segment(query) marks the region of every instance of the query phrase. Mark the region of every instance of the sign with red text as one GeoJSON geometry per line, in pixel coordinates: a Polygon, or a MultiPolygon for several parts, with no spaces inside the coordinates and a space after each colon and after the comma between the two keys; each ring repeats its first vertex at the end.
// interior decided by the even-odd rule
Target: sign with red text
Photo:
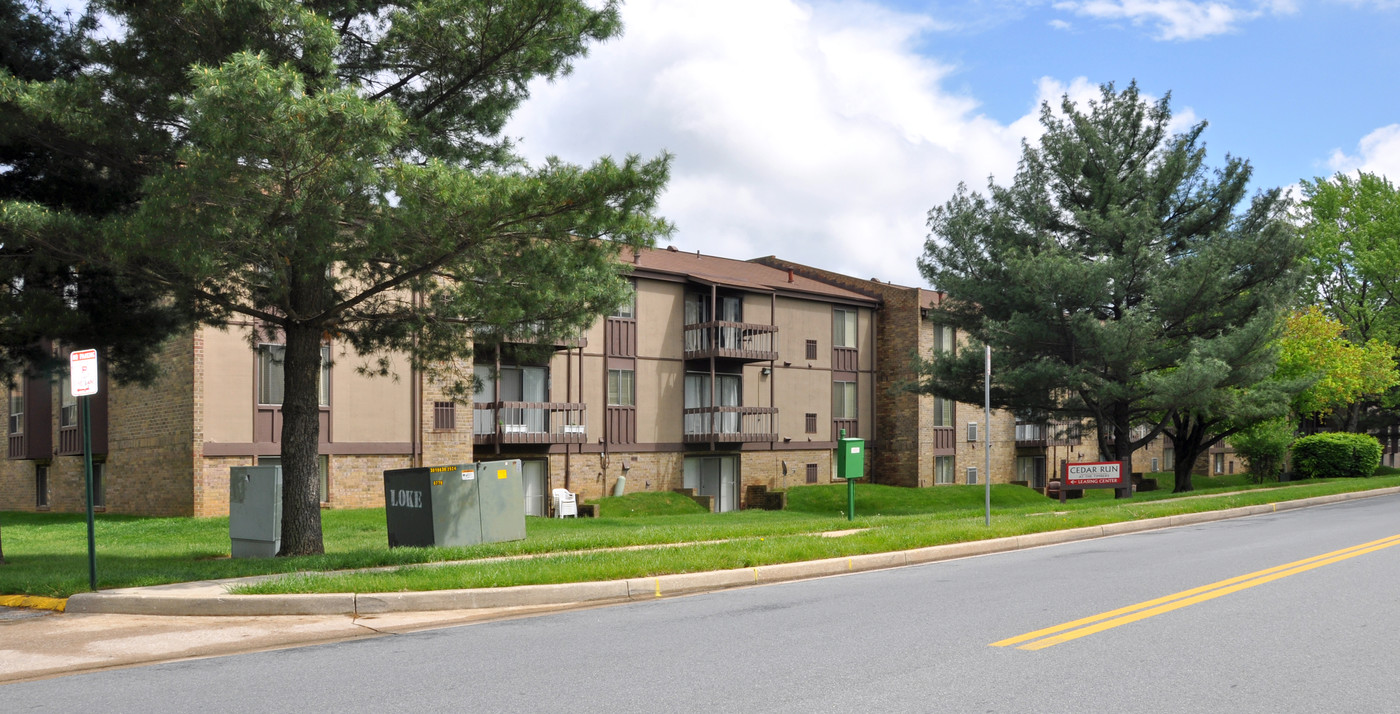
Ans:
{"type": "Polygon", "coordinates": [[[70,354],[70,380],[72,396],[89,396],[98,393],[97,351],[93,349],[75,351],[70,354]]]}
{"type": "Polygon", "coordinates": [[[1121,461],[1103,462],[1065,463],[1063,481],[1064,487],[1069,489],[1086,488],[1122,488],[1128,485],[1121,461]]]}

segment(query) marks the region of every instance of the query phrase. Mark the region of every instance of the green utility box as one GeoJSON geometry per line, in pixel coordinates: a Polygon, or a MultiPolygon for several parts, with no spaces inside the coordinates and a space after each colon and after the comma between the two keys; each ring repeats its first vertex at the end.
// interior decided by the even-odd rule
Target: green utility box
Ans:
{"type": "Polygon", "coordinates": [[[520,460],[499,461],[384,471],[387,528],[389,546],[459,546],[525,539],[524,491],[520,460]]]}
{"type": "Polygon", "coordinates": [[[837,477],[848,479],[856,479],[864,476],[864,440],[859,438],[847,438],[843,437],[838,440],[836,461],[837,477]]]}

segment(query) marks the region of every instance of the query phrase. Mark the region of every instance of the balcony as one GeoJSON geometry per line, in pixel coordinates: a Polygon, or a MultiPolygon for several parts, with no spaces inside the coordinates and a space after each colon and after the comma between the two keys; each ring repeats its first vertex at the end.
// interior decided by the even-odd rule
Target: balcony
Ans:
{"type": "Polygon", "coordinates": [[[1047,446],[1048,424],[1038,423],[1017,422],[1015,426],[1015,441],[1018,448],[1038,448],[1047,446]]]}
{"type": "Polygon", "coordinates": [[[1073,446],[1081,444],[1081,427],[1079,423],[1068,421],[1054,421],[1046,423],[1017,422],[1015,429],[1015,439],[1017,448],[1043,448],[1049,446],[1073,446]]]}
{"type": "Polygon", "coordinates": [[[473,405],[474,444],[540,444],[583,443],[586,439],[586,405],[579,403],[498,402],[494,403],[477,403],[473,405]]]}
{"type": "Polygon", "coordinates": [[[720,321],[711,321],[686,325],[684,335],[685,342],[684,359],[726,358],[747,361],[768,361],[777,359],[776,342],[777,326],[720,321]]]}
{"type": "Polygon", "coordinates": [[[684,409],[684,439],[686,443],[724,442],[729,443],[762,442],[776,442],[778,438],[778,409],[771,407],[716,406],[684,409]]]}
{"type": "Polygon", "coordinates": [[[587,338],[581,333],[577,335],[555,339],[545,340],[542,335],[544,330],[544,325],[537,321],[521,324],[503,333],[484,330],[478,333],[476,341],[481,344],[521,344],[549,346],[557,350],[578,348],[587,346],[587,338]]]}

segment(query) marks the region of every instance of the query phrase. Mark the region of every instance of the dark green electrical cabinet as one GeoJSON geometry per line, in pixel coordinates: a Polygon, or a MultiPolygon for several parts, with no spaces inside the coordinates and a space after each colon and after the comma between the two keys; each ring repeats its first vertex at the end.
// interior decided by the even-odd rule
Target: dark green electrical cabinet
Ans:
{"type": "Polygon", "coordinates": [[[389,546],[459,546],[525,539],[524,491],[520,460],[501,461],[393,470],[384,472],[387,529],[389,546]]]}

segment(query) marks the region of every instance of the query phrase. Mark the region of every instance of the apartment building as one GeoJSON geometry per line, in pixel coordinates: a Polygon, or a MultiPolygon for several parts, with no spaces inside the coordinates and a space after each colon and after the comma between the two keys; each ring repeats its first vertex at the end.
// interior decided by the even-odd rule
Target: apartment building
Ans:
{"type": "Polygon", "coordinates": [[[669,248],[625,254],[634,299],[616,313],[601,320],[577,340],[544,354],[510,342],[477,345],[475,370],[480,386],[474,400],[472,422],[477,458],[520,458],[525,468],[528,513],[544,513],[552,488],[566,488],[589,499],[621,492],[687,489],[710,498],[714,511],[739,509],[746,486],[761,485],[776,489],[833,480],[832,451],[840,432],[872,440],[875,436],[876,298],[765,265],[669,248]]]}
{"type": "MultiPolygon", "coordinates": [[[[910,487],[984,483],[989,471],[992,483],[1021,483],[1042,490],[1067,461],[1090,461],[1098,459],[1095,434],[1076,421],[1027,421],[1006,410],[992,409],[989,424],[984,405],[959,403],[949,398],[914,393],[907,388],[917,382],[916,357],[960,349],[961,337],[948,325],[938,323],[934,310],[943,298],[943,293],[870,279],[866,280],[769,256],[753,261],[867,295],[878,300],[876,350],[879,356],[875,392],[876,435],[871,481],[910,487]]],[[[1134,454],[1134,470],[1170,470],[1170,442],[1160,437],[1134,454]]],[[[1134,432],[1140,436],[1147,433],[1141,428],[1134,432]]]]}
{"type": "MultiPolygon", "coordinates": [[[[280,462],[282,344],[251,339],[251,324],[235,324],[226,329],[204,328],[168,340],[159,357],[161,376],[149,387],[113,386],[100,377],[98,394],[90,398],[96,508],[117,513],[176,516],[219,516],[228,512],[229,467],[280,462]]],[[[325,507],[361,507],[383,505],[382,470],[431,463],[454,463],[472,460],[470,433],[442,427],[442,404],[450,404],[436,384],[410,369],[405,358],[394,358],[395,379],[365,377],[355,369],[367,360],[340,345],[326,345],[320,390],[320,490],[325,507]]],[[[0,510],[78,511],[86,508],[79,402],[69,394],[66,374],[26,376],[9,393],[7,459],[0,463],[0,510]]]]}

